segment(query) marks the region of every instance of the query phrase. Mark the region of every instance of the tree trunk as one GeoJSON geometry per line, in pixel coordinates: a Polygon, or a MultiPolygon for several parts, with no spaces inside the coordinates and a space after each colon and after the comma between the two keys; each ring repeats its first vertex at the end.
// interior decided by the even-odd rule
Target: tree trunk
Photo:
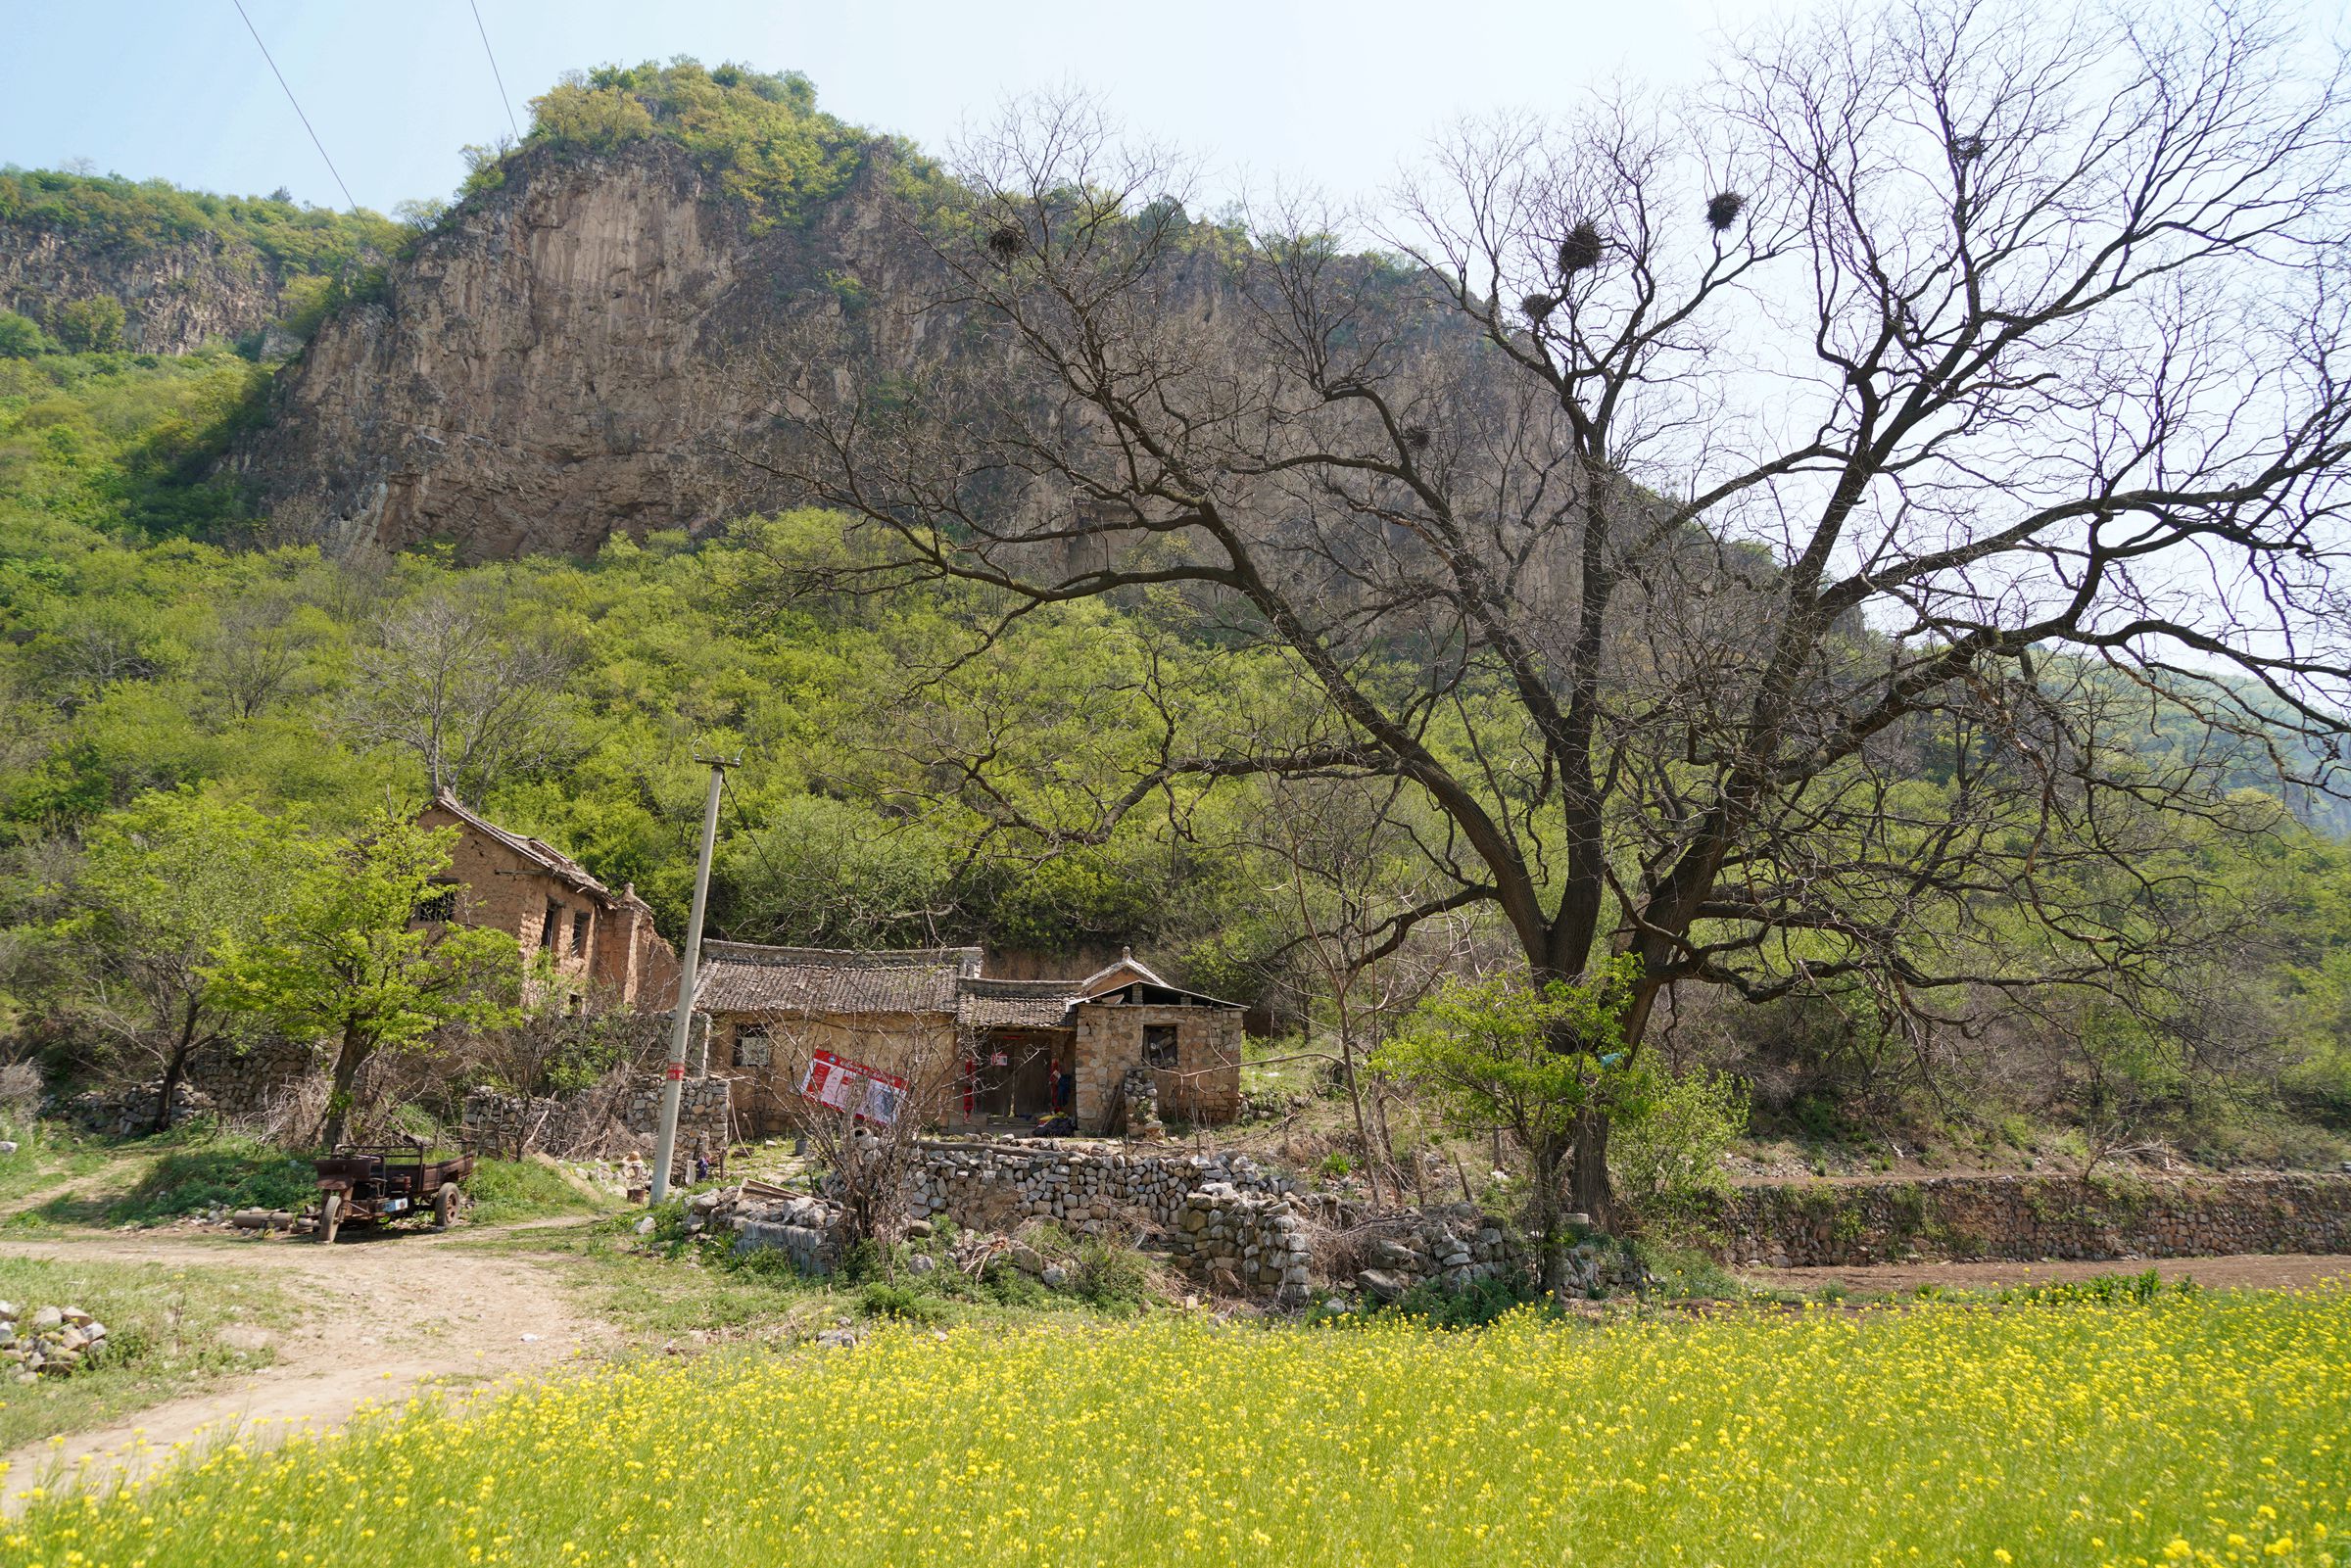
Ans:
{"type": "Polygon", "coordinates": [[[1339,1025],[1340,1052],[1345,1084],[1364,1160],[1364,1167],[1371,1189],[1371,1202],[1375,1210],[1380,1204],[1380,1185],[1377,1167],[1379,1157],[1373,1144],[1364,1106],[1353,1044],[1351,1022],[1342,1011],[1339,1025]]]}
{"type": "Polygon", "coordinates": [[[1544,1292],[1555,1300],[1562,1300],[1568,1251],[1564,1214],[1559,1199],[1561,1164],[1568,1151],[1550,1137],[1536,1137],[1529,1150],[1535,1221],[1538,1233],[1539,1276],[1544,1292]]]}
{"type": "Polygon", "coordinates": [[[1602,1112],[1587,1112],[1576,1119],[1570,1175],[1570,1208],[1586,1214],[1595,1227],[1609,1229],[1614,1204],[1607,1164],[1608,1116],[1602,1112]]]}
{"type": "Polygon", "coordinates": [[[167,1058],[155,1115],[149,1131],[159,1134],[169,1130],[171,1100],[184,1076],[187,1062],[192,1052],[201,1005],[194,997],[188,1001],[176,1039],[167,1058]]]}
{"type": "Polygon", "coordinates": [[[331,1087],[320,1134],[321,1145],[331,1154],[342,1142],[354,1101],[354,1087],[358,1073],[370,1052],[371,1042],[355,1026],[347,1026],[341,1041],[333,1070],[331,1087]]]}

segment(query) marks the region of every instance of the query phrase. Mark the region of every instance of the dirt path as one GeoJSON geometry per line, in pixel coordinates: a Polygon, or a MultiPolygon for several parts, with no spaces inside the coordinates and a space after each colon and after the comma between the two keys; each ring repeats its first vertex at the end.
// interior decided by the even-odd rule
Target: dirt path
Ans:
{"type": "Polygon", "coordinates": [[[14,1513],[22,1490],[40,1483],[60,1462],[93,1482],[141,1476],[179,1447],[200,1448],[233,1430],[245,1444],[265,1443],[306,1424],[324,1429],[345,1423],[362,1404],[401,1402],[427,1380],[464,1388],[506,1377],[546,1375],[611,1335],[610,1327],[577,1310],[551,1266],[451,1244],[458,1238],[410,1233],[348,1240],[329,1247],[303,1240],[211,1240],[181,1232],[0,1240],[0,1256],[103,1259],[265,1271],[312,1307],[292,1328],[256,1337],[274,1351],[272,1363],[200,1394],[146,1408],[113,1426],[69,1437],[61,1449],[42,1442],[7,1455],[5,1509],[14,1513]]]}
{"type": "Polygon", "coordinates": [[[2109,1261],[1970,1261],[1741,1270],[1742,1277],[1763,1284],[1809,1292],[1837,1282],[1854,1291],[1907,1292],[1928,1284],[1954,1289],[1979,1289],[2143,1273],[2151,1268],[2167,1281],[2189,1276],[2207,1288],[2306,1289],[2327,1279],[2351,1287],[2351,1257],[2323,1255],[2242,1255],[2238,1256],[2109,1261]]]}

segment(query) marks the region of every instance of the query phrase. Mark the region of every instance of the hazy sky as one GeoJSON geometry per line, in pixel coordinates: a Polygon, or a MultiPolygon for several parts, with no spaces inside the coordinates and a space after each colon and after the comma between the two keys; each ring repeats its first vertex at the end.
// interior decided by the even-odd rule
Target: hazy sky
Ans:
{"type": "MultiPolygon", "coordinates": [[[[1769,0],[1576,0],[1320,4],[1214,0],[1138,5],[999,0],[992,4],[596,0],[476,0],[517,120],[528,126],[527,102],[566,70],[682,54],[808,73],[833,114],[937,148],[967,117],[984,116],[1006,93],[1075,81],[1110,94],[1129,126],[1201,153],[1225,177],[1303,177],[1340,196],[1375,188],[1440,124],[1463,112],[1506,106],[1563,108],[1586,82],[1625,76],[1662,81],[1696,69],[1715,32],[1779,9],[1769,0]]],[[[51,167],[82,156],[104,170],[245,195],[286,186],[300,199],[340,206],[343,200],[230,0],[0,0],[0,49],[10,60],[0,100],[0,163],[51,167]]],[[[245,8],[359,203],[386,211],[399,198],[449,194],[462,172],[458,148],[508,132],[508,120],[466,0],[244,0],[245,8]]]]}

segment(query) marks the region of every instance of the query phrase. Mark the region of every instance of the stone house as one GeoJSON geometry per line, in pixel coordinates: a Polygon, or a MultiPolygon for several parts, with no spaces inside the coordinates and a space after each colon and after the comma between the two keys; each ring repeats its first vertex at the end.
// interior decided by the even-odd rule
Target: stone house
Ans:
{"type": "Polygon", "coordinates": [[[1153,1071],[1162,1113],[1183,1120],[1218,1123],[1238,1115],[1243,1009],[1170,983],[1128,954],[1083,980],[998,979],[984,976],[982,950],[968,947],[876,953],[705,942],[695,1009],[709,1016],[709,1069],[735,1074],[738,1124],[755,1136],[789,1127],[802,1114],[798,1088],[812,1052],[819,1049],[907,1078],[920,1115],[931,1124],[962,1129],[1027,1126],[1057,1111],[1069,1110],[1083,1132],[1116,1131],[1124,1106],[1120,1089],[1130,1068],[1153,1071]]]}
{"type": "Polygon", "coordinates": [[[431,829],[454,827],[459,832],[440,892],[418,911],[419,918],[504,930],[513,934],[526,957],[542,957],[575,1012],[628,1007],[654,1012],[674,1005],[679,967],[675,952],[654,927],[652,912],[630,885],[615,893],[552,844],[497,827],[443,790],[418,814],[418,825],[431,829]]]}

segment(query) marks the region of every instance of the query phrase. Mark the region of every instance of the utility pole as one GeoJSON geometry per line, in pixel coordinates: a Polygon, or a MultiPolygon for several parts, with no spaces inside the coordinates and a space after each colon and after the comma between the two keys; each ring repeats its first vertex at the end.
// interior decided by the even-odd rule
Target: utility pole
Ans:
{"type": "Polygon", "coordinates": [[[694,894],[673,1017],[672,1038],[663,1089],[655,1164],[651,1175],[650,1202],[658,1204],[667,1197],[675,1149],[700,943],[704,921],[722,786],[726,769],[741,765],[742,759],[696,753],[695,759],[710,768],[694,894]]]}

